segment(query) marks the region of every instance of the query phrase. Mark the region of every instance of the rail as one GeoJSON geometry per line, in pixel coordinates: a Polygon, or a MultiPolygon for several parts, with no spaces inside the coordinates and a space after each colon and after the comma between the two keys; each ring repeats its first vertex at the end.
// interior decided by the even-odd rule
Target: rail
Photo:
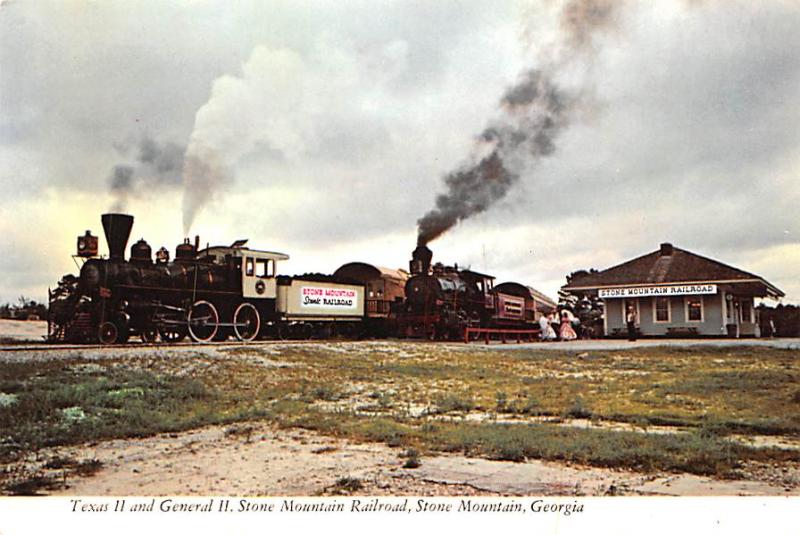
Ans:
{"type": "Polygon", "coordinates": [[[527,337],[527,341],[531,342],[535,339],[539,338],[540,331],[537,329],[506,329],[492,328],[466,327],[464,335],[464,342],[476,341],[483,337],[486,345],[490,342],[492,335],[499,335],[503,344],[507,343],[507,335],[514,335],[518,344],[522,342],[523,335],[527,337]],[[474,339],[469,335],[476,334],[474,339]]]}

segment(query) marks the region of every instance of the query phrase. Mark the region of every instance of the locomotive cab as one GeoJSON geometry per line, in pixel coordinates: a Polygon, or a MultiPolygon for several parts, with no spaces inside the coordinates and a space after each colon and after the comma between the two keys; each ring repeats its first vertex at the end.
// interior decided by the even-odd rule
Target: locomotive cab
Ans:
{"type": "Polygon", "coordinates": [[[246,240],[239,240],[229,247],[215,246],[202,251],[201,254],[212,258],[215,263],[222,265],[227,265],[241,274],[241,285],[242,297],[248,299],[275,299],[277,295],[276,276],[277,272],[277,262],[287,260],[290,256],[280,253],[274,252],[253,250],[243,246],[246,240]]]}

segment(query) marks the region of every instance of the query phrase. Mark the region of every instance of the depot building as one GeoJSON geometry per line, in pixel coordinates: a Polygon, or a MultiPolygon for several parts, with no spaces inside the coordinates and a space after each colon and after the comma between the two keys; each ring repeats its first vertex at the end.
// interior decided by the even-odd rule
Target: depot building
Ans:
{"type": "Polygon", "coordinates": [[[574,278],[562,289],[580,296],[597,296],[604,302],[604,334],[611,337],[626,335],[626,312],[630,305],[636,312],[638,333],[643,336],[701,336],[758,337],[761,333],[754,303],[757,298],[779,299],[785,294],[762,277],[676,247],[669,243],[664,243],[656,251],[601,271],[574,278]]]}

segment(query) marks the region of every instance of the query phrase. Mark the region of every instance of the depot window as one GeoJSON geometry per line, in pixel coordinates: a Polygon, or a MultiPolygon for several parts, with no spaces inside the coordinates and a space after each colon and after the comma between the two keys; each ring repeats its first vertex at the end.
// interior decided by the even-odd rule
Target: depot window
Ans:
{"type": "Polygon", "coordinates": [[[704,318],[703,301],[702,297],[689,297],[685,299],[685,304],[686,322],[703,322],[704,318]]]}
{"type": "Polygon", "coordinates": [[[669,323],[671,320],[670,299],[666,297],[656,297],[654,300],[654,317],[656,323],[669,323]]]}

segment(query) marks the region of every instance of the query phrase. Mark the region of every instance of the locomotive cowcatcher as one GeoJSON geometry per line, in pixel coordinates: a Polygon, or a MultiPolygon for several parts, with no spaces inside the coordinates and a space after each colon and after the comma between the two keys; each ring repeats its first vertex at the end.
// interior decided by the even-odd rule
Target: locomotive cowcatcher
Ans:
{"type": "Polygon", "coordinates": [[[254,340],[265,325],[276,322],[276,263],[289,258],[284,254],[244,248],[245,240],[237,241],[229,247],[213,247],[198,252],[199,238],[192,244],[187,239],[177,247],[174,261],[170,262],[168,250],[161,248],[153,261],[151,247],[142,239],[131,246],[129,261],[123,256],[135,218],[126,214],[108,213],[101,217],[109,252],[107,259],[97,257],[97,238],[88,233],[78,238],[77,257],[85,259],[78,276],[66,275],[49,297],[48,336],[50,341],[77,342],[124,343],[133,335],[140,335],[143,341],[154,342],[159,334],[163,341],[176,342],[188,336],[198,342],[225,339],[232,335],[243,341],[254,340]]]}

